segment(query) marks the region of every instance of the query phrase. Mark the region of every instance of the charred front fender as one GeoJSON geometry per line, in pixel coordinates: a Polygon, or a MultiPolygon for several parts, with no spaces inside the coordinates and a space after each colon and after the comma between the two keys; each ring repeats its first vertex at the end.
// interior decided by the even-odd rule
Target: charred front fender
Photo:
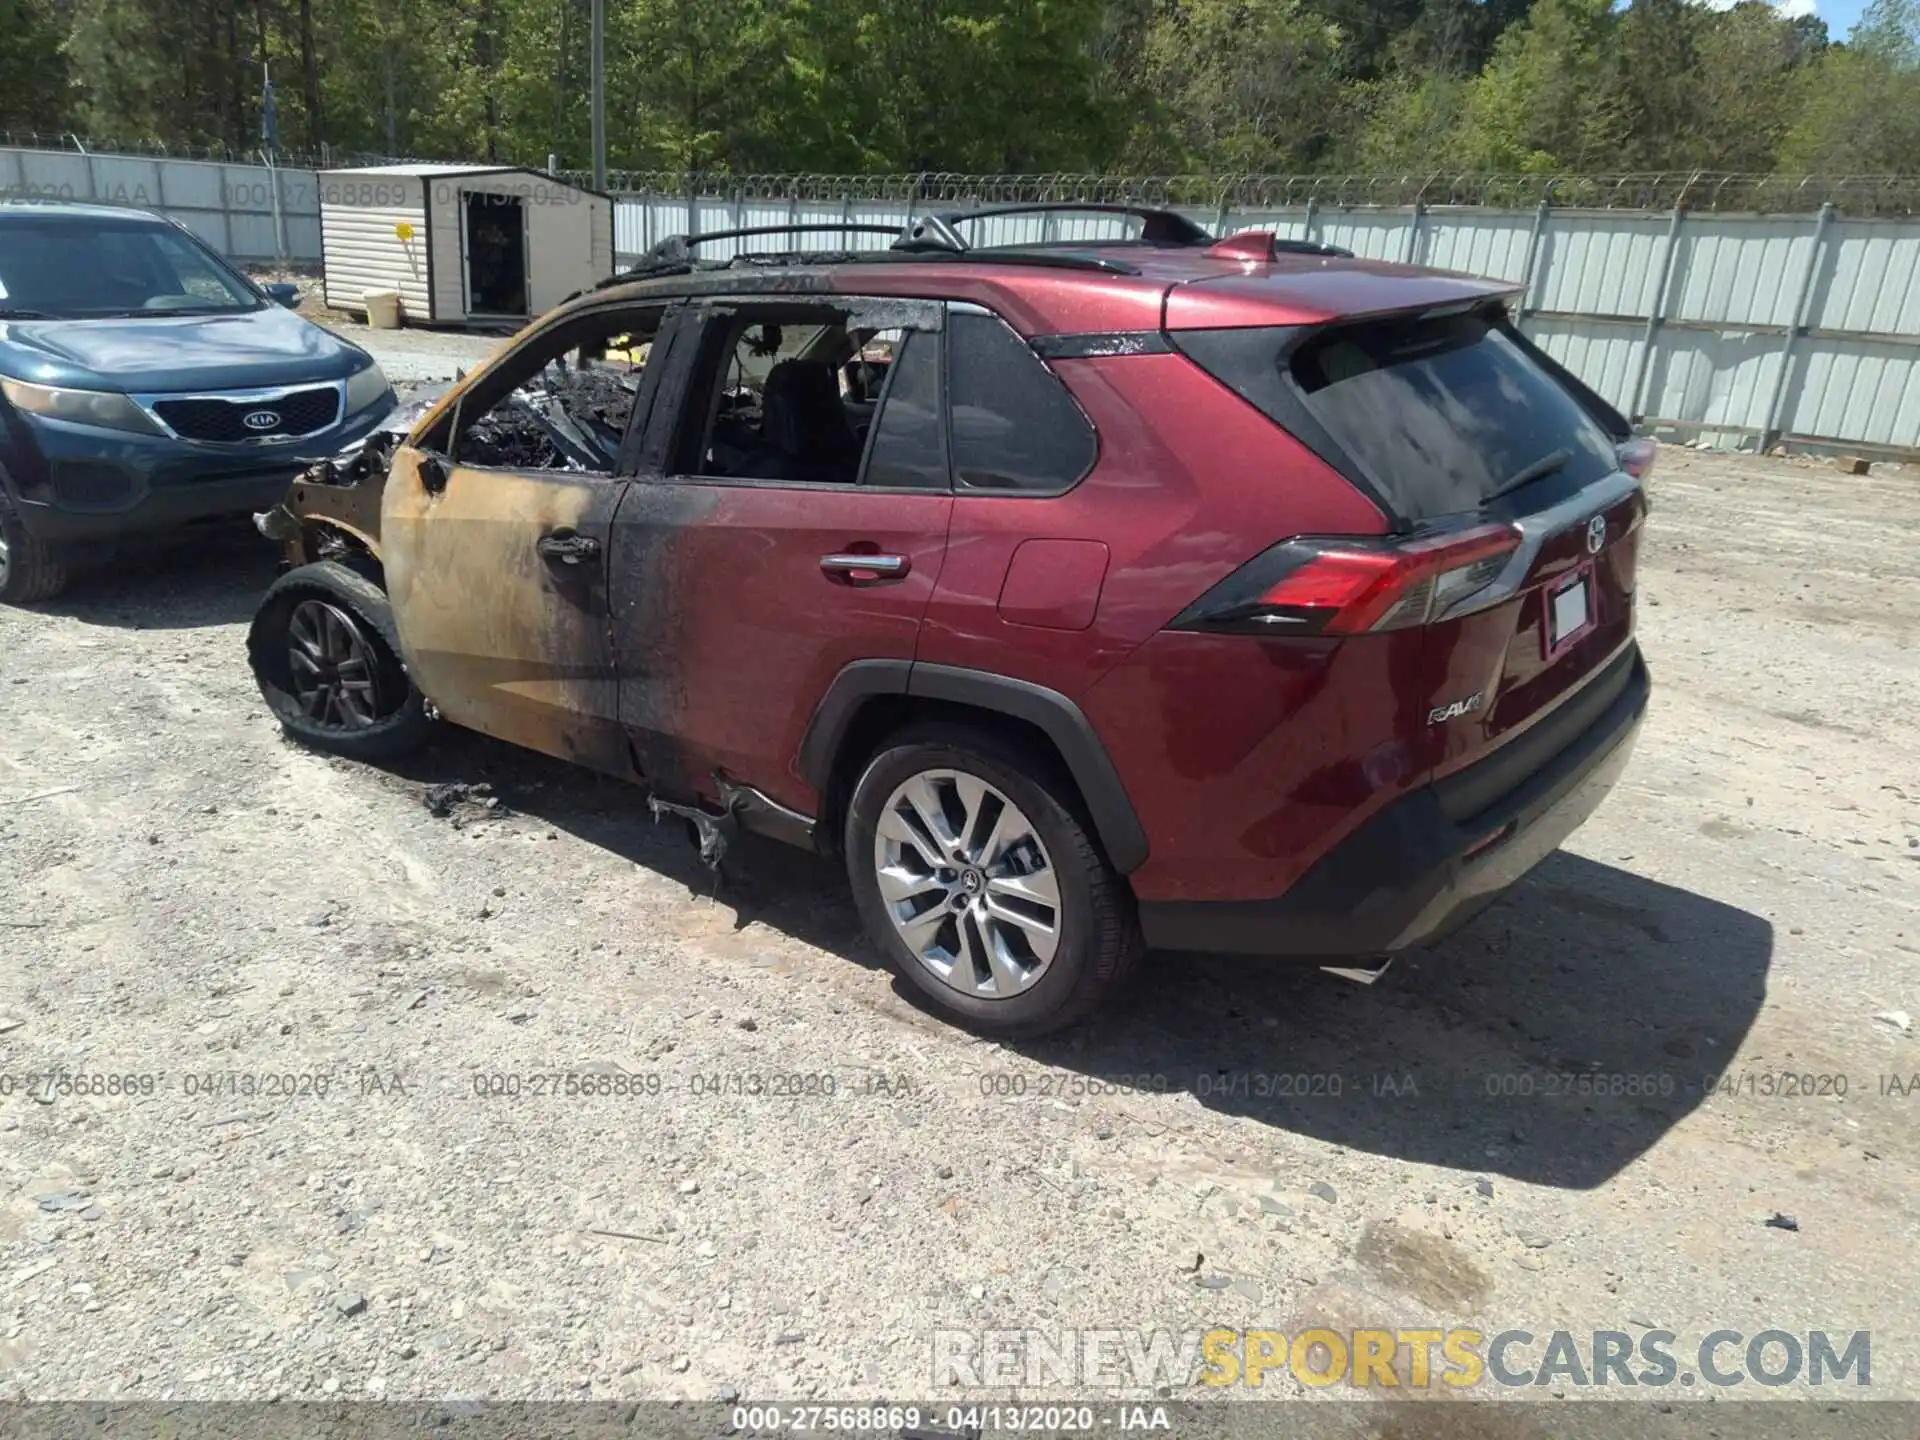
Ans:
{"type": "Polygon", "coordinates": [[[436,417],[453,386],[443,384],[413,388],[376,428],[334,456],[311,465],[293,480],[282,503],[255,517],[256,526],[265,537],[280,546],[284,562],[292,567],[339,555],[343,551],[362,551],[378,562],[381,558],[380,527],[382,499],[392,455],[412,430],[436,417]]]}
{"type": "Polygon", "coordinates": [[[385,484],[384,466],[378,476],[348,483],[334,482],[328,464],[306,471],[291,484],[286,500],[254,519],[262,535],[280,545],[284,562],[293,568],[336,554],[341,547],[362,550],[377,560],[381,559],[380,532],[381,502],[385,484]]]}

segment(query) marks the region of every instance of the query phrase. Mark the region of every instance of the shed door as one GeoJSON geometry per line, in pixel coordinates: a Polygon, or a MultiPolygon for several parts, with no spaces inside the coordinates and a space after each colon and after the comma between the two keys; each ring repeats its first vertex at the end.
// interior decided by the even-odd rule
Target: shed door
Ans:
{"type": "Polygon", "coordinates": [[[523,318],[529,315],[529,243],[526,200],[520,195],[463,189],[458,193],[461,213],[462,258],[467,315],[523,318]]]}

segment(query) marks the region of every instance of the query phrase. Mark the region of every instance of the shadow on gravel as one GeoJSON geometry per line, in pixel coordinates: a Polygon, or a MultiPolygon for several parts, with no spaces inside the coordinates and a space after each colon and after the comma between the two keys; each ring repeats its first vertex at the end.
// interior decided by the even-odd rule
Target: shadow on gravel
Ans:
{"type": "Polygon", "coordinates": [[[185,630],[249,621],[278,572],[278,554],[246,518],[195,526],[154,541],[148,549],[86,562],[76,569],[66,593],[33,609],[68,616],[90,624],[141,630],[185,630]]]}
{"type": "MultiPolygon", "coordinates": [[[[1191,1092],[1204,1106],[1369,1153],[1551,1186],[1590,1189],[1618,1173],[1701,1102],[1708,1077],[1733,1056],[1761,1006],[1774,935],[1762,917],[1563,850],[1443,946],[1402,960],[1371,988],[1291,963],[1149,954],[1134,992],[1085,1025],[1042,1041],[1016,1042],[1020,1054],[1069,1072],[1069,1087],[1095,1081],[1124,1114],[1128,1088],[1191,1092]]],[[[638,789],[480,736],[454,730],[390,773],[424,785],[487,784],[498,802],[708,895],[714,886],[680,822],[653,823],[638,789]]],[[[887,964],[863,937],[839,864],[755,836],[741,837],[722,896],[742,926],[755,921],[872,969],[887,964]]],[[[485,798],[464,801],[449,823],[486,823],[485,798]]],[[[917,994],[896,978],[895,993],[920,1009],[917,994]]]]}
{"type": "Polygon", "coordinates": [[[456,801],[448,821],[461,825],[486,823],[488,799],[686,886],[695,897],[715,896],[735,911],[735,930],[759,922],[805,943],[873,969],[887,969],[886,960],[867,943],[847,890],[845,872],[838,862],[752,834],[738,834],[725,861],[726,881],[717,890],[713,874],[699,859],[687,823],[670,816],[656,822],[647,808],[644,789],[471,731],[443,725],[430,747],[383,767],[387,773],[424,786],[487,786],[489,794],[456,801]]]}
{"type": "Polygon", "coordinates": [[[1432,950],[1405,958],[1368,988],[1311,969],[1220,958],[1153,956],[1135,1004],[1095,1021],[1086,1035],[1020,1047],[1033,1058],[1119,1082],[1143,1074],[1214,1109],[1366,1152],[1551,1186],[1590,1189],[1618,1173],[1702,1102],[1716,1071],[1730,1060],[1760,1009],[1774,942],[1770,922],[1743,910],[1561,850],[1457,935],[1432,950]]]}

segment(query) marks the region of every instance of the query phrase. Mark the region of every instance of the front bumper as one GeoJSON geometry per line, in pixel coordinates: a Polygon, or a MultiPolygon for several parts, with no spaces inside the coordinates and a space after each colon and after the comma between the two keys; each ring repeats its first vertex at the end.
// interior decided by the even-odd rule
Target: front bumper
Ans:
{"type": "Polygon", "coordinates": [[[109,545],[207,518],[244,515],[281,502],[292,479],[316,461],[330,457],[376,430],[392,407],[375,405],[325,431],[283,446],[216,446],[158,436],[118,435],[92,428],[10,416],[0,475],[9,502],[28,532],[52,548],[67,550],[109,545]]]}
{"type": "Polygon", "coordinates": [[[1647,704],[1651,684],[1637,646],[1631,646],[1532,733],[1511,743],[1529,750],[1553,741],[1554,752],[1516,784],[1505,785],[1506,773],[1523,754],[1502,749],[1472,767],[1405,796],[1372,817],[1277,898],[1257,901],[1144,902],[1138,907],[1144,938],[1155,949],[1342,959],[1386,955],[1434,941],[1467,922],[1560,845],[1598,806],[1623,772],[1647,704]],[[1484,806],[1480,800],[1494,788],[1503,792],[1484,806]]]}

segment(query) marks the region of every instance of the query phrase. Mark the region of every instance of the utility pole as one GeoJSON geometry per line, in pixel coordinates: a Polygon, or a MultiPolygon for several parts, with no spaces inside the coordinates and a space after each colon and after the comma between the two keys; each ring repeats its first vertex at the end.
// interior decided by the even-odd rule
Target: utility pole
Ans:
{"type": "Polygon", "coordinates": [[[286,268],[287,238],[280,188],[280,178],[277,162],[277,103],[270,71],[270,61],[263,57],[262,65],[263,73],[261,105],[261,123],[262,153],[267,167],[272,188],[272,214],[274,227],[276,260],[281,270],[286,268]]]}
{"type": "Polygon", "coordinates": [[[605,75],[605,0],[590,0],[590,94],[591,116],[592,182],[593,189],[605,191],[606,186],[605,75]]]}

